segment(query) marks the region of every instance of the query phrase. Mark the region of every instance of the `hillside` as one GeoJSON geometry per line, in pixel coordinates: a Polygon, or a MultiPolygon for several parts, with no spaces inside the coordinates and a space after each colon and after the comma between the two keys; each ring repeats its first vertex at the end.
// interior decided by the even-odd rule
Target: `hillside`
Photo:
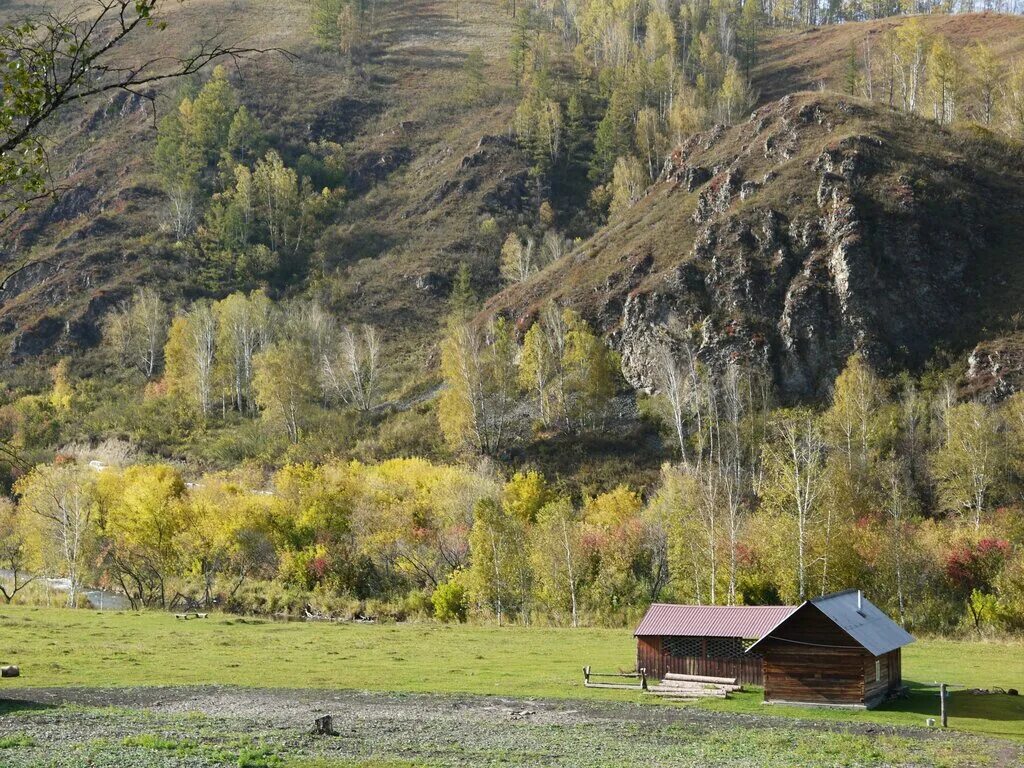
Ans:
{"type": "Polygon", "coordinates": [[[722,360],[735,356],[769,360],[783,393],[803,397],[823,394],[851,352],[860,351],[881,370],[893,372],[925,363],[939,347],[962,349],[1007,324],[1000,322],[1021,309],[1021,272],[1015,260],[1024,221],[1017,194],[1024,181],[1023,149],[982,131],[957,132],[856,99],[823,93],[794,95],[760,108],[744,123],[729,129],[718,127],[693,137],[674,152],[661,180],[636,204],[565,260],[489,302],[489,312],[509,312],[522,325],[550,299],[579,308],[609,336],[622,353],[624,372],[636,387],[651,388],[653,349],[693,342],[707,358],[722,360]]]}
{"type": "MultiPolygon", "coordinates": [[[[852,48],[862,62],[867,48],[876,53],[880,50],[884,35],[906,23],[907,16],[861,22],[821,26],[770,34],[759,49],[758,61],[751,74],[761,104],[776,100],[790,93],[823,89],[842,90],[852,48]]],[[[965,15],[934,14],[914,17],[921,23],[926,35],[946,37],[955,48],[966,48],[976,43],[985,43],[1000,60],[1010,60],[1024,53],[1024,18],[1005,14],[980,13],[965,15]]]]}
{"type": "MultiPolygon", "coordinates": [[[[514,108],[504,54],[509,23],[487,3],[461,2],[457,5],[437,0],[378,3],[371,47],[357,60],[319,49],[311,36],[308,6],[304,1],[210,0],[170,6],[166,31],[148,30],[133,43],[140,49],[178,52],[212,30],[244,46],[282,49],[292,57],[273,52],[243,60],[231,72],[231,81],[285,160],[297,158],[311,142],[324,140],[341,144],[346,155],[344,204],[316,242],[311,275],[289,290],[298,291],[315,282],[315,292],[340,319],[378,324],[406,357],[419,358],[424,341],[429,342],[456,267],[462,261],[492,260],[474,272],[496,278],[491,243],[481,242],[480,221],[492,214],[516,220],[528,165],[506,136],[514,108]],[[471,50],[483,51],[489,92],[481,102],[468,107],[460,101],[463,61],[471,50]]],[[[153,170],[156,120],[176,108],[177,90],[169,86],[156,94],[156,118],[145,101],[122,93],[69,116],[59,127],[52,153],[56,178],[65,191],[57,202],[25,220],[8,263],[28,257],[41,261],[9,284],[0,303],[0,331],[15,363],[42,353],[65,354],[96,345],[101,315],[141,284],[158,284],[172,301],[222,295],[230,287],[202,286],[196,278],[200,266],[185,259],[164,226],[168,204],[153,170]]],[[[18,16],[49,6],[42,2],[8,6],[0,14],[18,16]]]]}
{"type": "MultiPolygon", "coordinates": [[[[481,223],[494,217],[499,232],[534,221],[539,200],[531,186],[530,162],[508,137],[518,97],[507,59],[511,20],[489,2],[378,2],[371,46],[356,60],[318,49],[311,35],[307,5],[303,1],[210,0],[170,7],[167,31],[150,31],[135,41],[136,50],[182,51],[210,29],[252,47],[284,49],[296,58],[273,53],[240,62],[230,75],[244,103],[263,124],[271,143],[292,161],[313,141],[339,142],[345,152],[345,202],[315,244],[310,274],[279,290],[289,294],[312,292],[342,321],[369,322],[383,328],[398,357],[422,372],[457,265],[469,262],[478,295],[488,296],[499,288],[496,235],[481,231],[481,223]],[[460,97],[465,59],[474,50],[484,54],[487,93],[478,103],[466,104],[460,97]]],[[[185,302],[204,295],[221,296],[231,287],[199,283],[201,265],[176,246],[165,229],[168,203],[152,170],[156,119],[175,109],[178,90],[169,86],[156,93],[156,118],[145,100],[121,94],[68,116],[55,132],[52,153],[55,175],[64,192],[58,202],[27,217],[5,256],[6,263],[40,262],[10,282],[0,299],[0,331],[11,363],[75,352],[97,345],[101,316],[142,284],[160,284],[170,300],[185,302]]],[[[874,37],[901,21],[892,19],[770,34],[761,47],[752,81],[762,104],[796,90],[839,85],[851,43],[874,37]]],[[[927,28],[962,45],[980,39],[1007,56],[1024,48],[1024,20],[1017,17],[984,15],[924,17],[927,28]]],[[[27,0],[4,7],[0,16],[14,19],[52,6],[45,0],[27,0]]]]}

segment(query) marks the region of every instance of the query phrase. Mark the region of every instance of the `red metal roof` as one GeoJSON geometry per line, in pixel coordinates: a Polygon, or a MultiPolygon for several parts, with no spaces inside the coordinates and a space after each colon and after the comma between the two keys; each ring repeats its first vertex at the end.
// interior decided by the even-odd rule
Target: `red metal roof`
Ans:
{"type": "Polygon", "coordinates": [[[633,636],[681,636],[736,637],[747,639],[759,639],[796,610],[797,606],[713,606],[660,604],[656,603],[651,605],[633,636]]]}

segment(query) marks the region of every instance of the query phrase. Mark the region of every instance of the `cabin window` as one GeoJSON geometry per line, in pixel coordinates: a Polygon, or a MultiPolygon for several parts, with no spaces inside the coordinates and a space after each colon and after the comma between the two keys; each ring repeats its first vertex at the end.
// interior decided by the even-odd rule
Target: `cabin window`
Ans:
{"type": "Polygon", "coordinates": [[[688,636],[671,636],[664,639],[664,647],[668,654],[673,657],[702,657],[701,638],[688,636]]]}
{"type": "Polygon", "coordinates": [[[881,679],[881,660],[876,658],[875,663],[875,682],[879,682],[881,679]]]}

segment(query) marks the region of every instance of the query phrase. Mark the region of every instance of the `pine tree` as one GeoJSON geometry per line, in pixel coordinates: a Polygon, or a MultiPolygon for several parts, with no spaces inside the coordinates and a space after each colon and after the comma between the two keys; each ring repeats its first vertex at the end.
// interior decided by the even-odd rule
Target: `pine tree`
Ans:
{"type": "Polygon", "coordinates": [[[467,321],[477,309],[478,300],[472,285],[472,273],[468,262],[464,261],[459,264],[448,301],[448,311],[450,319],[460,321],[467,321]]]}
{"type": "Polygon", "coordinates": [[[632,140],[634,129],[633,120],[634,116],[635,98],[624,83],[620,83],[613,91],[606,111],[595,132],[594,149],[590,172],[591,179],[597,181],[608,179],[618,158],[632,153],[632,140]]]}
{"type": "Polygon", "coordinates": [[[854,42],[849,47],[844,79],[844,91],[851,95],[858,95],[861,85],[861,70],[857,47],[854,42]]]}
{"type": "Polygon", "coordinates": [[[963,83],[962,70],[956,53],[945,38],[940,36],[936,38],[932,44],[927,61],[927,83],[933,106],[933,117],[941,124],[949,124],[955,120],[960,95],[963,83]]]}
{"type": "Polygon", "coordinates": [[[998,112],[1001,88],[1006,76],[1006,69],[1002,62],[989,47],[981,43],[977,43],[969,51],[972,73],[972,80],[977,104],[975,117],[984,125],[991,126],[998,112]]]}

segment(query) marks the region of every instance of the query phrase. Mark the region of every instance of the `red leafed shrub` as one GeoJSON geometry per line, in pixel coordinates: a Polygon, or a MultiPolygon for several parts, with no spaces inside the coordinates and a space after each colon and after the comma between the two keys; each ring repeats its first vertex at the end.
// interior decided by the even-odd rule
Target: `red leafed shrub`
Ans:
{"type": "Polygon", "coordinates": [[[320,555],[313,558],[309,561],[308,568],[309,573],[315,580],[320,581],[326,576],[330,569],[330,563],[328,557],[320,555]]]}
{"type": "Polygon", "coordinates": [[[986,592],[1011,554],[1011,545],[1007,540],[988,538],[973,544],[963,544],[951,551],[946,557],[945,570],[947,577],[954,585],[967,591],[978,589],[986,592]]]}

